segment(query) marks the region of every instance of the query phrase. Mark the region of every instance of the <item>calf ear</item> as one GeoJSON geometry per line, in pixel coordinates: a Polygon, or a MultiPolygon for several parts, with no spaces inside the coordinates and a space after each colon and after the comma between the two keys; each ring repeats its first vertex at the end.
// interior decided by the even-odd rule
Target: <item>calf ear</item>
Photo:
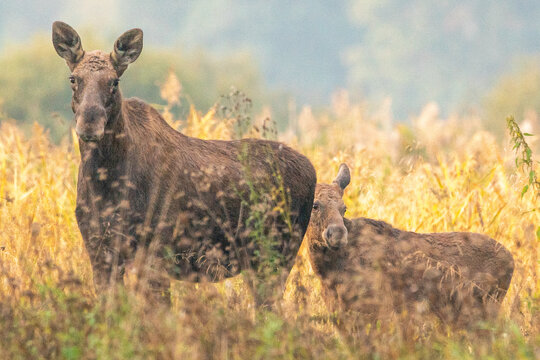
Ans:
{"type": "Polygon", "coordinates": [[[339,185],[339,187],[343,190],[345,189],[350,182],[350,171],[347,165],[343,163],[343,164],[340,165],[338,173],[336,178],[333,182],[339,185]]]}
{"type": "Polygon", "coordinates": [[[132,29],[127,31],[118,38],[114,44],[114,49],[110,55],[118,76],[121,76],[130,63],[134,62],[139,56],[142,51],[143,45],[143,32],[139,29],[132,29]]]}
{"type": "Polygon", "coordinates": [[[80,38],[76,31],[72,27],[65,23],[57,21],[52,24],[52,39],[55,49],[59,56],[65,59],[70,70],[73,70],[77,64],[82,58],[84,56],[84,52],[80,38]]]}

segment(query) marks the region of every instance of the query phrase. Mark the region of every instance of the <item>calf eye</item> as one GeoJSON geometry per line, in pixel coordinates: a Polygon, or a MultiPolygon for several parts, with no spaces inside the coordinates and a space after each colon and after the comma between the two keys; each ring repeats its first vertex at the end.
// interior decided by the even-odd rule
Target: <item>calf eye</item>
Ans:
{"type": "Polygon", "coordinates": [[[70,76],[69,79],[69,81],[73,84],[75,84],[76,81],[74,76],[70,76]]]}
{"type": "Polygon", "coordinates": [[[313,210],[318,210],[320,206],[321,205],[317,202],[314,202],[313,205],[313,210]]]}
{"type": "Polygon", "coordinates": [[[115,87],[117,87],[119,83],[119,79],[114,79],[112,82],[112,86],[115,87]]]}

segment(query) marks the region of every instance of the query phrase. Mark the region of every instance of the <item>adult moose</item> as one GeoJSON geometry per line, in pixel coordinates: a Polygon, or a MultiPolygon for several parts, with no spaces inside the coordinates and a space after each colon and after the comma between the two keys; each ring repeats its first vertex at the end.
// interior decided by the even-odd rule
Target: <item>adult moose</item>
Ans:
{"type": "Polygon", "coordinates": [[[72,103],[81,155],[77,188],[76,219],[93,267],[94,283],[98,291],[115,282],[122,282],[124,268],[145,248],[148,262],[152,256],[157,265],[147,275],[154,289],[161,291],[168,288],[168,277],[162,277],[159,267],[179,279],[194,281],[222,279],[259,266],[262,249],[253,233],[253,208],[265,202],[272,205],[262,219],[263,235],[272,238],[271,248],[277,256],[272,265],[287,272],[292,267],[296,253],[309,222],[316,182],[314,167],[307,158],[281,143],[254,139],[231,141],[203,140],[186,136],[170,127],[155,109],[139,99],[123,99],[119,87],[119,79],[129,65],[137,59],[143,48],[143,32],[139,29],[129,30],[118,38],[111,53],[84,50],[79,36],[73,28],[62,22],[55,22],[52,27],[52,40],[57,53],[65,60],[71,72],[69,79],[73,92],[72,103]]]}
{"type": "Polygon", "coordinates": [[[348,219],[344,217],[345,205],[342,199],[343,193],[350,181],[350,170],[343,163],[333,184],[317,184],[311,219],[305,238],[308,257],[315,272],[321,279],[326,303],[335,310],[352,311],[369,321],[385,315],[391,310],[415,312],[419,309],[429,310],[447,324],[459,327],[473,325],[476,321],[493,319],[509,287],[514,267],[513,257],[505,247],[485,235],[461,232],[421,234],[399,230],[384,222],[365,218],[348,219]]]}

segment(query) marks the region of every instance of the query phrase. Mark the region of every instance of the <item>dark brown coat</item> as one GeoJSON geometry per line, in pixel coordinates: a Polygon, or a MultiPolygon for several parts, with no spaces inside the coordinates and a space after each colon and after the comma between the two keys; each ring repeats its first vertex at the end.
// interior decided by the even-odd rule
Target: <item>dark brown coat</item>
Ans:
{"type": "Polygon", "coordinates": [[[93,266],[94,280],[98,288],[108,284],[110,278],[121,282],[124,265],[132,261],[138,249],[150,249],[170,274],[180,279],[199,281],[203,279],[216,280],[238,274],[242,270],[257,267],[260,261],[255,252],[261,250],[253,231],[263,228],[265,235],[273,239],[273,248],[282,258],[279,267],[289,271],[309,221],[316,181],[315,170],[307,158],[285,145],[277,142],[252,139],[233,141],[203,140],[186,136],[172,129],[154,108],[139,99],[123,100],[118,87],[118,78],[142,50],[142,31],[134,29],[123,34],[115,43],[114,50],[109,54],[99,51],[85,52],[76,32],[65,23],[55,22],[53,26],[53,42],[58,54],[65,59],[70,69],[73,92],[72,102],[81,154],[77,190],[76,218],[93,266]]]}
{"type": "Polygon", "coordinates": [[[314,207],[306,238],[309,257],[315,272],[321,277],[326,303],[336,309],[360,312],[372,320],[385,315],[390,310],[402,311],[406,309],[409,313],[422,313],[428,310],[447,323],[459,326],[469,325],[479,320],[493,319],[509,287],[514,268],[513,257],[503,245],[484,235],[462,232],[421,234],[399,230],[384,222],[365,218],[344,219],[345,206],[342,199],[343,191],[350,181],[349,169],[343,163],[334,184],[317,184],[314,207]]]}

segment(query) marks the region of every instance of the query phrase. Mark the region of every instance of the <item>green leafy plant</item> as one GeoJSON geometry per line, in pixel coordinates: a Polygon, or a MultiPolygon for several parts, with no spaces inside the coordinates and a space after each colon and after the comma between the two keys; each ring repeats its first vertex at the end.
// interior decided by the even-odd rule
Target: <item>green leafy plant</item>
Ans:
{"type": "MultiPolygon", "coordinates": [[[[534,166],[535,162],[532,158],[532,151],[525,139],[526,136],[533,136],[533,134],[527,133],[523,133],[520,129],[513,116],[509,116],[506,120],[508,129],[511,137],[511,141],[513,145],[513,149],[518,157],[516,157],[515,162],[517,168],[521,168],[528,174],[527,183],[523,188],[521,192],[521,196],[522,198],[529,189],[536,192],[536,198],[540,197],[540,182],[538,179],[534,166]]],[[[540,239],[540,225],[536,231],[536,236],[539,241],[540,239]]],[[[538,206],[535,210],[539,210],[538,206]]]]}
{"type": "Polygon", "coordinates": [[[509,133],[511,137],[511,142],[513,145],[513,149],[518,157],[516,157],[515,162],[517,168],[522,168],[528,175],[528,183],[523,188],[521,192],[522,197],[530,189],[536,192],[536,196],[540,197],[540,182],[538,179],[537,174],[534,168],[534,162],[532,158],[532,151],[525,139],[526,136],[534,136],[528,133],[523,133],[520,129],[513,116],[509,116],[506,120],[509,133]]]}
{"type": "Polygon", "coordinates": [[[252,123],[252,118],[251,113],[253,105],[252,101],[246,94],[239,90],[232,87],[229,93],[221,96],[218,105],[218,114],[225,119],[235,118],[234,133],[236,139],[242,138],[248,131],[252,123]]]}

